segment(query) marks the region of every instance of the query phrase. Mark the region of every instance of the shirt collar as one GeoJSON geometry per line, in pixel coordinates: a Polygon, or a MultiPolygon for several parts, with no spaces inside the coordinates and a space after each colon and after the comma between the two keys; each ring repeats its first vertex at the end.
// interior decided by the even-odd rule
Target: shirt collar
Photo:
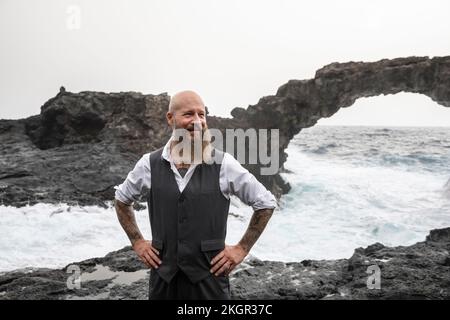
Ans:
{"type": "Polygon", "coordinates": [[[172,139],[173,138],[170,138],[164,147],[162,152],[161,157],[169,162],[171,162],[170,150],[170,146],[172,139]]]}

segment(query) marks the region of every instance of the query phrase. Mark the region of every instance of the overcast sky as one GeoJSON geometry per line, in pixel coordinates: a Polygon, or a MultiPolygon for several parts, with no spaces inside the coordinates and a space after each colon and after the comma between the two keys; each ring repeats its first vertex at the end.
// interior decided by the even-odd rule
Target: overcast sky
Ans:
{"type": "MultiPolygon", "coordinates": [[[[313,77],[316,70],[332,62],[363,61],[375,61],[379,59],[412,56],[450,56],[450,0],[365,1],[357,0],[345,1],[251,0],[178,0],[117,1],[107,0],[66,1],[62,0],[0,0],[0,118],[18,119],[39,113],[41,105],[56,94],[62,84],[68,91],[77,92],[87,90],[108,92],[137,91],[148,94],[167,92],[171,95],[180,90],[193,89],[202,95],[213,115],[229,116],[230,109],[255,104],[262,96],[274,94],[279,86],[291,79],[308,79],[313,77]]],[[[427,97],[413,94],[400,94],[358,100],[353,107],[341,110],[334,116],[318,123],[325,124],[386,125],[450,125],[450,109],[439,106],[427,97]]]]}

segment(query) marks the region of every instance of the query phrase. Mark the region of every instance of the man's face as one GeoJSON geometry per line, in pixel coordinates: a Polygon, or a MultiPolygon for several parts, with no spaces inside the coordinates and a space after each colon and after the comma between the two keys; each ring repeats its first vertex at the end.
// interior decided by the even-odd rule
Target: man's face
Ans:
{"type": "Polygon", "coordinates": [[[184,164],[193,163],[200,163],[209,159],[211,155],[211,145],[209,131],[206,122],[206,112],[204,104],[201,98],[195,93],[191,91],[185,91],[172,96],[166,117],[169,125],[173,130],[172,136],[174,137],[171,147],[171,153],[175,163],[180,163],[184,164]]]}
{"type": "Polygon", "coordinates": [[[178,106],[176,110],[172,113],[168,111],[167,117],[169,125],[174,129],[187,129],[190,133],[190,137],[195,139],[202,138],[202,132],[207,129],[206,117],[205,106],[201,103],[195,103],[195,101],[190,102],[192,103],[188,103],[178,106]]]}

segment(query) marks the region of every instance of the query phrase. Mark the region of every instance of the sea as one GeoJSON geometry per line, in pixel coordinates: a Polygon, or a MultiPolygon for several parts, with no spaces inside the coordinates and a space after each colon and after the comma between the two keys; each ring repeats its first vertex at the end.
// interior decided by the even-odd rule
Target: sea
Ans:
{"type": "MultiPolygon", "coordinates": [[[[291,190],[280,198],[279,204],[262,235],[251,251],[251,255],[260,259],[288,262],[297,262],[307,259],[339,259],[351,257],[355,249],[378,242],[388,246],[406,246],[424,240],[431,229],[450,227],[450,127],[391,127],[359,126],[316,126],[303,130],[292,139],[286,151],[288,155],[282,176],[291,185],[291,190]]],[[[130,243],[118,222],[112,203],[106,208],[94,206],[71,206],[64,204],[39,204],[17,208],[0,205],[0,272],[31,267],[59,268],[75,262],[94,257],[101,257],[112,251],[120,249],[130,243]]],[[[237,243],[245,232],[253,210],[236,198],[232,198],[228,223],[227,244],[231,245],[237,243]]],[[[147,210],[136,211],[138,225],[146,238],[152,239],[147,210]]]]}

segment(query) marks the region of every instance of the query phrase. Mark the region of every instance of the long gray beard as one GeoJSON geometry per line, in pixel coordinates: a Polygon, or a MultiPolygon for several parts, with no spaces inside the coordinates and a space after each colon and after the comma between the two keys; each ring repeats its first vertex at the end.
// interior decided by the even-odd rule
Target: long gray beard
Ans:
{"type": "Polygon", "coordinates": [[[171,155],[173,160],[175,164],[197,164],[206,163],[210,164],[212,161],[212,153],[213,147],[211,143],[211,136],[209,131],[210,130],[206,129],[202,131],[201,137],[196,137],[184,136],[178,140],[172,137],[171,146],[171,155]]]}

